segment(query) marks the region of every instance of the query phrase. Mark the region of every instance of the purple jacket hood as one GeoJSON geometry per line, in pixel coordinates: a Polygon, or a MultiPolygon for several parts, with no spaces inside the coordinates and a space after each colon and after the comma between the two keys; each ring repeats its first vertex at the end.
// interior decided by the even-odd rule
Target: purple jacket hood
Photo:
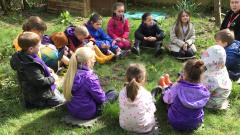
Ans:
{"type": "Polygon", "coordinates": [[[205,106],[209,99],[210,94],[209,92],[204,85],[200,84],[195,84],[184,81],[179,81],[177,85],[180,85],[176,88],[180,89],[177,92],[178,97],[180,101],[185,107],[195,109],[201,108],[205,106]]]}

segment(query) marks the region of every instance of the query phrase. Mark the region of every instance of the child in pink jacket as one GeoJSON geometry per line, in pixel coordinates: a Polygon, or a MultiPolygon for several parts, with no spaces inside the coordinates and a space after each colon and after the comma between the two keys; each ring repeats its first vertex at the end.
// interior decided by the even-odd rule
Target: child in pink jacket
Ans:
{"type": "Polygon", "coordinates": [[[108,23],[107,30],[108,34],[116,41],[118,46],[122,49],[130,49],[131,47],[131,43],[128,38],[129,38],[129,25],[128,21],[124,16],[124,4],[120,2],[118,2],[113,5],[113,15],[110,19],[108,23]]]}

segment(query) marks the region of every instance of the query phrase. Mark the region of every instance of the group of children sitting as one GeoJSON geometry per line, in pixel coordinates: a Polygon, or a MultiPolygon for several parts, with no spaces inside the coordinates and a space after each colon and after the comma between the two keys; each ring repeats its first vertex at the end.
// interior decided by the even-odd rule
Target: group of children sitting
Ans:
{"type": "MultiPolygon", "coordinates": [[[[126,82],[118,97],[118,92],[111,90],[106,92],[102,89],[98,76],[94,73],[93,68],[96,61],[101,64],[116,57],[121,57],[129,53],[129,48],[133,53],[140,54],[140,47],[145,46],[155,47],[156,52],[155,55],[159,55],[161,51],[162,40],[164,39],[164,34],[152,17],[150,13],[145,13],[142,17],[142,22],[135,34],[135,41],[132,49],[129,37],[129,22],[124,16],[124,5],[121,3],[116,3],[113,7],[113,15],[110,19],[107,28],[108,35],[102,30],[102,17],[96,14],[92,15],[86,24],[79,26],[68,26],[64,32],[59,32],[53,33],[50,37],[43,34],[47,27],[45,23],[38,17],[34,16],[29,18],[27,22],[23,25],[23,31],[14,42],[15,47],[17,52],[12,56],[10,63],[12,68],[17,71],[18,78],[23,94],[26,107],[50,107],[65,103],[70,114],[74,117],[83,120],[88,120],[100,115],[102,106],[107,103],[119,99],[120,113],[119,119],[120,125],[124,130],[140,133],[146,133],[152,131],[156,126],[155,114],[156,110],[154,98],[161,93],[162,100],[169,105],[168,110],[168,120],[174,129],[181,131],[190,131],[196,129],[202,124],[204,115],[203,107],[215,109],[228,109],[229,103],[227,99],[231,92],[232,84],[230,78],[237,81],[240,76],[239,53],[240,42],[234,39],[234,34],[227,28],[216,33],[215,38],[217,45],[212,46],[202,53],[201,59],[190,59],[184,65],[182,72],[179,73],[179,78],[176,83],[172,83],[168,75],[161,77],[157,91],[150,92],[144,88],[147,73],[143,64],[130,64],[126,71],[126,82]],[[63,96],[59,91],[56,82],[58,78],[55,72],[59,70],[59,62],[68,67],[63,84],[63,96]]],[[[191,57],[195,55],[196,49],[194,44],[195,38],[194,24],[190,23],[189,13],[186,11],[182,11],[170,32],[171,42],[168,48],[173,56],[180,57],[191,57]]]]}

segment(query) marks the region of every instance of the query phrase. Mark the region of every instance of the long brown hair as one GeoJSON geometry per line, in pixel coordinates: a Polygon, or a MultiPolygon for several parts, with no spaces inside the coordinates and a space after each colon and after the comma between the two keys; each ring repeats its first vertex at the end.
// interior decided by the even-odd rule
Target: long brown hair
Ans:
{"type": "MultiPolygon", "coordinates": [[[[179,37],[182,29],[182,23],[181,18],[183,13],[185,13],[189,15],[190,17],[190,12],[186,11],[187,10],[182,10],[178,15],[175,25],[175,33],[177,37],[179,37]]],[[[188,26],[190,23],[190,19],[189,17],[188,26]]]]}
{"type": "Polygon", "coordinates": [[[126,89],[127,97],[131,99],[131,101],[134,101],[138,93],[139,85],[139,84],[144,82],[145,81],[146,71],[145,66],[141,64],[130,64],[128,68],[127,69],[126,76],[128,84],[126,85],[126,89]]]}
{"type": "Polygon", "coordinates": [[[185,64],[184,68],[184,72],[185,80],[193,83],[199,83],[201,80],[201,76],[204,71],[206,71],[206,67],[204,66],[204,62],[202,60],[192,59],[190,60],[188,60],[185,64]]]}

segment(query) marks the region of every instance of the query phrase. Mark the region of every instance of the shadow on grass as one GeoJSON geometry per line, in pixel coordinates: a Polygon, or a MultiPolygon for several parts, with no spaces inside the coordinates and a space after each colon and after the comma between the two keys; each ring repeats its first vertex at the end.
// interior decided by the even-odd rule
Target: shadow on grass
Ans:
{"type": "Polygon", "coordinates": [[[37,117],[32,121],[22,126],[16,133],[19,134],[29,134],[48,135],[64,131],[64,130],[67,131],[72,130],[72,128],[74,127],[65,125],[66,124],[60,121],[60,120],[65,114],[66,116],[66,110],[62,108],[58,109],[53,109],[47,110],[47,113],[37,117]]]}

